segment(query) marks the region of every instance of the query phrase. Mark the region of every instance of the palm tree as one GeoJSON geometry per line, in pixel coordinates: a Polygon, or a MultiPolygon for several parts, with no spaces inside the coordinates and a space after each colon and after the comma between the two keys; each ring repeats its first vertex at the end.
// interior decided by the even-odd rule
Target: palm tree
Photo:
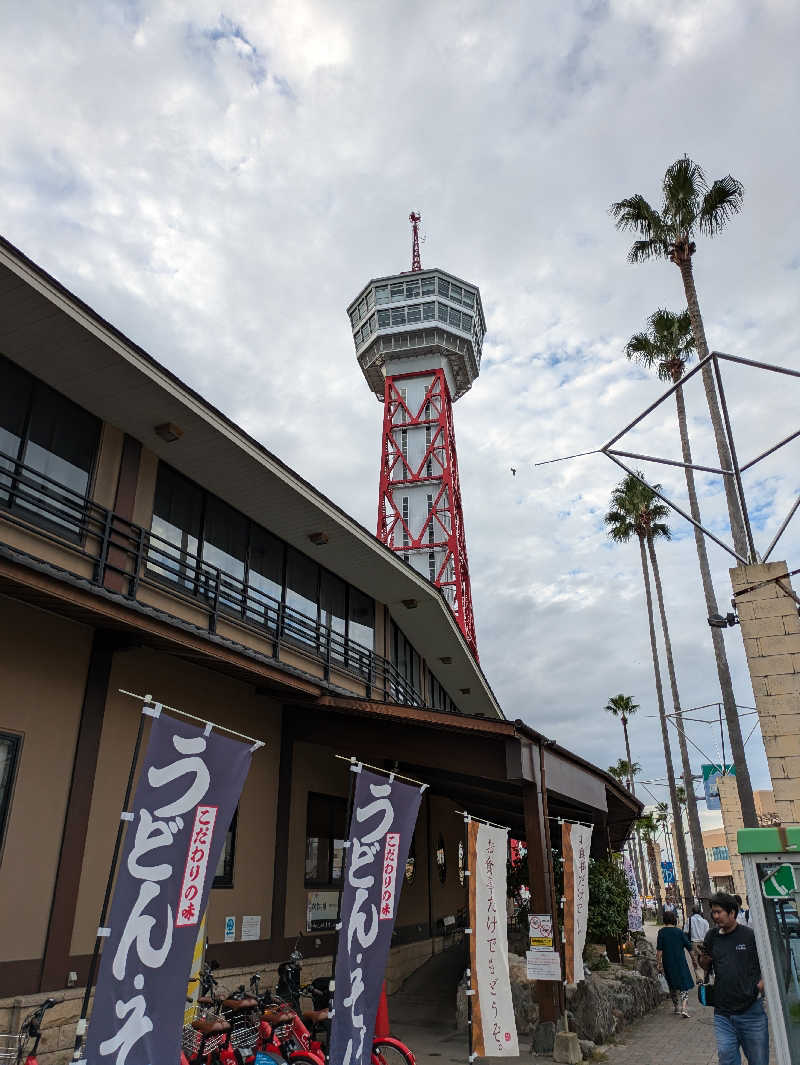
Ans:
{"type": "Polygon", "coordinates": [[[637,820],[636,825],[637,831],[646,843],[650,866],[650,874],[659,922],[663,920],[663,910],[655,851],[655,843],[658,826],[652,813],[648,813],[637,820]]]}
{"type": "MultiPolygon", "coordinates": [[[[637,475],[627,475],[611,494],[611,508],[604,518],[611,540],[620,543],[629,542],[635,535],[639,540],[641,561],[648,617],[657,700],[670,796],[674,819],[679,822],[679,809],[666,715],[653,612],[652,598],[646,546],[656,537],[668,539],[672,536],[664,520],[668,514],[668,509],[637,475]]],[[[691,899],[691,893],[685,890],[690,886],[688,860],[683,836],[677,840],[680,880],[685,899],[691,899]]],[[[657,589],[660,588],[660,575],[657,579],[657,589]]],[[[651,552],[651,564],[656,556],[651,552]]]]}
{"type": "MultiPolygon", "coordinates": [[[[647,330],[631,337],[625,349],[627,357],[657,371],[660,379],[679,383],[696,345],[688,310],[677,314],[660,308],[648,320],[647,330]]],[[[737,770],[737,783],[745,825],[754,826],[757,820],[749,772],[745,757],[744,745],[722,631],[712,627],[712,642],[733,757],[737,770]]],[[[675,394],[679,429],[691,516],[699,524],[701,519],[695,484],[685,404],[682,388],[677,388],[675,394]]],[[[710,570],[705,537],[695,525],[693,529],[708,617],[719,612],[710,570]]],[[[696,853],[698,844],[693,831],[692,844],[696,853]]],[[[700,884],[700,895],[704,895],[704,887],[700,884]]],[[[686,772],[686,763],[684,759],[684,776],[686,772]]]]}
{"type": "MultiPolygon", "coordinates": [[[[610,697],[604,709],[615,717],[619,717],[623,728],[627,761],[630,767],[631,763],[631,753],[627,726],[629,717],[635,714],[639,710],[639,705],[634,703],[633,698],[622,694],[610,697]]],[[[635,794],[632,778],[629,776],[629,789],[635,794]]]]}
{"type": "Polygon", "coordinates": [[[641,765],[637,762],[629,762],[625,759],[619,758],[616,764],[608,768],[608,773],[621,783],[626,785],[631,791],[631,779],[641,772],[641,765]]]}
{"type": "MultiPolygon", "coordinates": [[[[730,175],[716,180],[709,186],[702,168],[686,155],[668,167],[663,180],[663,206],[659,212],[639,193],[611,205],[610,211],[618,229],[632,231],[640,235],[629,249],[628,260],[635,264],[654,258],[664,258],[675,264],[680,270],[697,350],[701,360],[709,354],[693,274],[692,257],[697,249],[693,238],[698,233],[710,237],[717,235],[732,217],[741,210],[744,192],[742,184],[730,175]]],[[[704,385],[722,470],[732,470],[731,461],[710,364],[703,368],[704,385]]],[[[746,559],[749,554],[740,504],[732,477],[727,475],[724,479],[734,547],[746,559]]]]}

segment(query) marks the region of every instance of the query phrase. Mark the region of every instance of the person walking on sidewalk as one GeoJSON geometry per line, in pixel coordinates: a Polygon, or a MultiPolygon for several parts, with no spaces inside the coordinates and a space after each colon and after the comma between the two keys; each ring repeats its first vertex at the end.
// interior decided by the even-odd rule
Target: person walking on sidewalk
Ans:
{"type": "Polygon", "coordinates": [[[714,971],[713,1000],[715,1010],[714,1023],[719,1065],[741,1065],[740,1049],[744,1051],[749,1065],[769,1065],[769,1037],[767,1017],[761,999],[763,984],[753,929],[737,922],[738,906],[735,897],[720,891],[711,898],[711,916],[716,927],[706,934],[700,962],[706,973],[714,971]]]}
{"type": "Polygon", "coordinates": [[[692,953],[695,963],[699,963],[699,957],[702,950],[705,937],[709,930],[709,923],[703,915],[699,904],[694,904],[692,914],[684,929],[688,935],[692,945],[692,953]]]}
{"type": "Polygon", "coordinates": [[[663,973],[670,991],[674,1013],[689,1018],[688,993],[695,985],[686,960],[686,950],[692,957],[692,964],[696,971],[696,962],[691,954],[692,944],[686,933],[677,927],[675,910],[663,912],[664,926],[659,930],[656,943],[658,972],[663,973]]]}

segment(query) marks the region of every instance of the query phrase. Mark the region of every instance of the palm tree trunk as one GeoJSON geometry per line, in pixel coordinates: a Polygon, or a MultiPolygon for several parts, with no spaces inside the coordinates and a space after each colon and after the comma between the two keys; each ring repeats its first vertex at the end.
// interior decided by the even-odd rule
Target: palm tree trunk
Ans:
{"type": "MultiPolygon", "coordinates": [[[[653,612],[653,608],[644,537],[639,536],[642,567],[646,598],[657,699],[665,758],[668,783],[673,816],[677,821],[679,814],[679,807],[665,710],[653,612]]],[[[688,884],[688,870],[685,854],[679,856],[681,861],[680,878],[680,885],[688,884]]]]}
{"type": "MultiPolygon", "coordinates": [[[[742,810],[743,822],[746,827],[758,827],[751,782],[745,755],[742,734],[724,642],[723,630],[713,627],[711,631],[717,670],[730,741],[733,761],[736,767],[736,780],[742,810]]],[[[694,531],[696,547],[708,616],[718,613],[717,601],[711,577],[705,537],[695,526],[694,531]]],[[[678,420],[684,463],[692,464],[692,457],[683,391],[681,387],[675,391],[678,420]]],[[[694,471],[687,467],[685,471],[691,517],[699,523],[701,519],[694,478],[694,471]]]]}
{"type": "MultiPolygon", "coordinates": [[[[694,281],[691,255],[685,254],[677,263],[681,273],[697,351],[701,361],[708,355],[708,347],[694,281]]],[[[732,462],[719,406],[711,364],[706,364],[702,371],[703,382],[716,442],[720,465],[723,470],[732,470],[732,462]]],[[[750,557],[741,507],[733,474],[723,476],[734,548],[744,558],[750,557]]]]}
{"type": "MultiPolygon", "coordinates": [[[[681,716],[681,709],[669,631],[658,564],[652,537],[648,537],[648,548],[656,589],[675,715],[687,803],[687,809],[695,872],[695,877],[698,895],[706,901],[711,895],[706,859],[704,850],[686,737],[681,716]]],[[[685,840],[681,820],[678,831],[680,856],[688,875],[688,863],[685,852],[685,840]]],[[[684,888],[687,907],[694,896],[688,876],[684,881],[684,888]]]]}
{"type": "Polygon", "coordinates": [[[663,922],[663,907],[656,864],[655,853],[655,846],[649,838],[646,842],[650,866],[650,871],[653,887],[653,893],[656,903],[657,916],[659,923],[663,922]]]}
{"type": "MultiPolygon", "coordinates": [[[[644,859],[641,836],[637,829],[636,833],[638,846],[638,861],[634,850],[634,863],[640,867],[637,870],[643,893],[646,893],[647,885],[646,881],[647,869],[644,859]]],[[[632,763],[629,739],[627,725],[627,717],[623,715],[621,719],[623,724],[626,753],[629,771],[629,786],[631,793],[635,796],[635,787],[632,770],[631,772],[632,763]]]]}

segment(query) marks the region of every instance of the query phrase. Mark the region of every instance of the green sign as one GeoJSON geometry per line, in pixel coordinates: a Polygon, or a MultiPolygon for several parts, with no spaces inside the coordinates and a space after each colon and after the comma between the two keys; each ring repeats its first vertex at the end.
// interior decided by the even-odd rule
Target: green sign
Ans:
{"type": "Polygon", "coordinates": [[[782,899],[798,890],[795,873],[795,867],[790,864],[783,864],[772,874],[762,881],[762,891],[765,898],[772,899],[782,899]]]}

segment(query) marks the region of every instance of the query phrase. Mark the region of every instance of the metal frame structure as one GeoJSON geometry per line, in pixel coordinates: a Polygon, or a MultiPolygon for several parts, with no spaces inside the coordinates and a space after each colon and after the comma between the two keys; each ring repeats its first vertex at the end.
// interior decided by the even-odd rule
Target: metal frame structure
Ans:
{"type": "Polygon", "coordinates": [[[437,552],[437,568],[432,582],[445,596],[474,656],[478,659],[456,449],[451,396],[443,369],[433,369],[386,377],[385,384],[377,531],[377,538],[408,561],[412,554],[437,552]],[[432,507],[417,529],[410,517],[404,517],[395,497],[396,491],[418,485],[427,485],[433,498],[432,507]],[[412,466],[402,445],[400,433],[429,430],[430,437],[419,464],[412,466]],[[418,410],[411,410],[401,393],[402,382],[413,378],[431,379],[418,410]]]}
{"type": "Polygon", "coordinates": [[[742,483],[742,474],[799,436],[800,428],[743,465],[738,461],[720,365],[721,361],[735,363],[800,379],[799,371],[714,351],[701,361],[597,451],[583,454],[602,453],[647,487],[668,506],[741,563],[766,562],[800,505],[799,495],[768,547],[764,555],[760,557],[756,549],[742,483]],[[624,436],[709,363],[713,369],[723,417],[725,435],[728,443],[733,469],[728,469],[686,463],[657,456],[621,450],[613,446],[624,436]],[[635,459],[733,477],[742,512],[750,557],[746,558],[704,526],[693,519],[688,513],[623,462],[623,458],[635,459]]]}

